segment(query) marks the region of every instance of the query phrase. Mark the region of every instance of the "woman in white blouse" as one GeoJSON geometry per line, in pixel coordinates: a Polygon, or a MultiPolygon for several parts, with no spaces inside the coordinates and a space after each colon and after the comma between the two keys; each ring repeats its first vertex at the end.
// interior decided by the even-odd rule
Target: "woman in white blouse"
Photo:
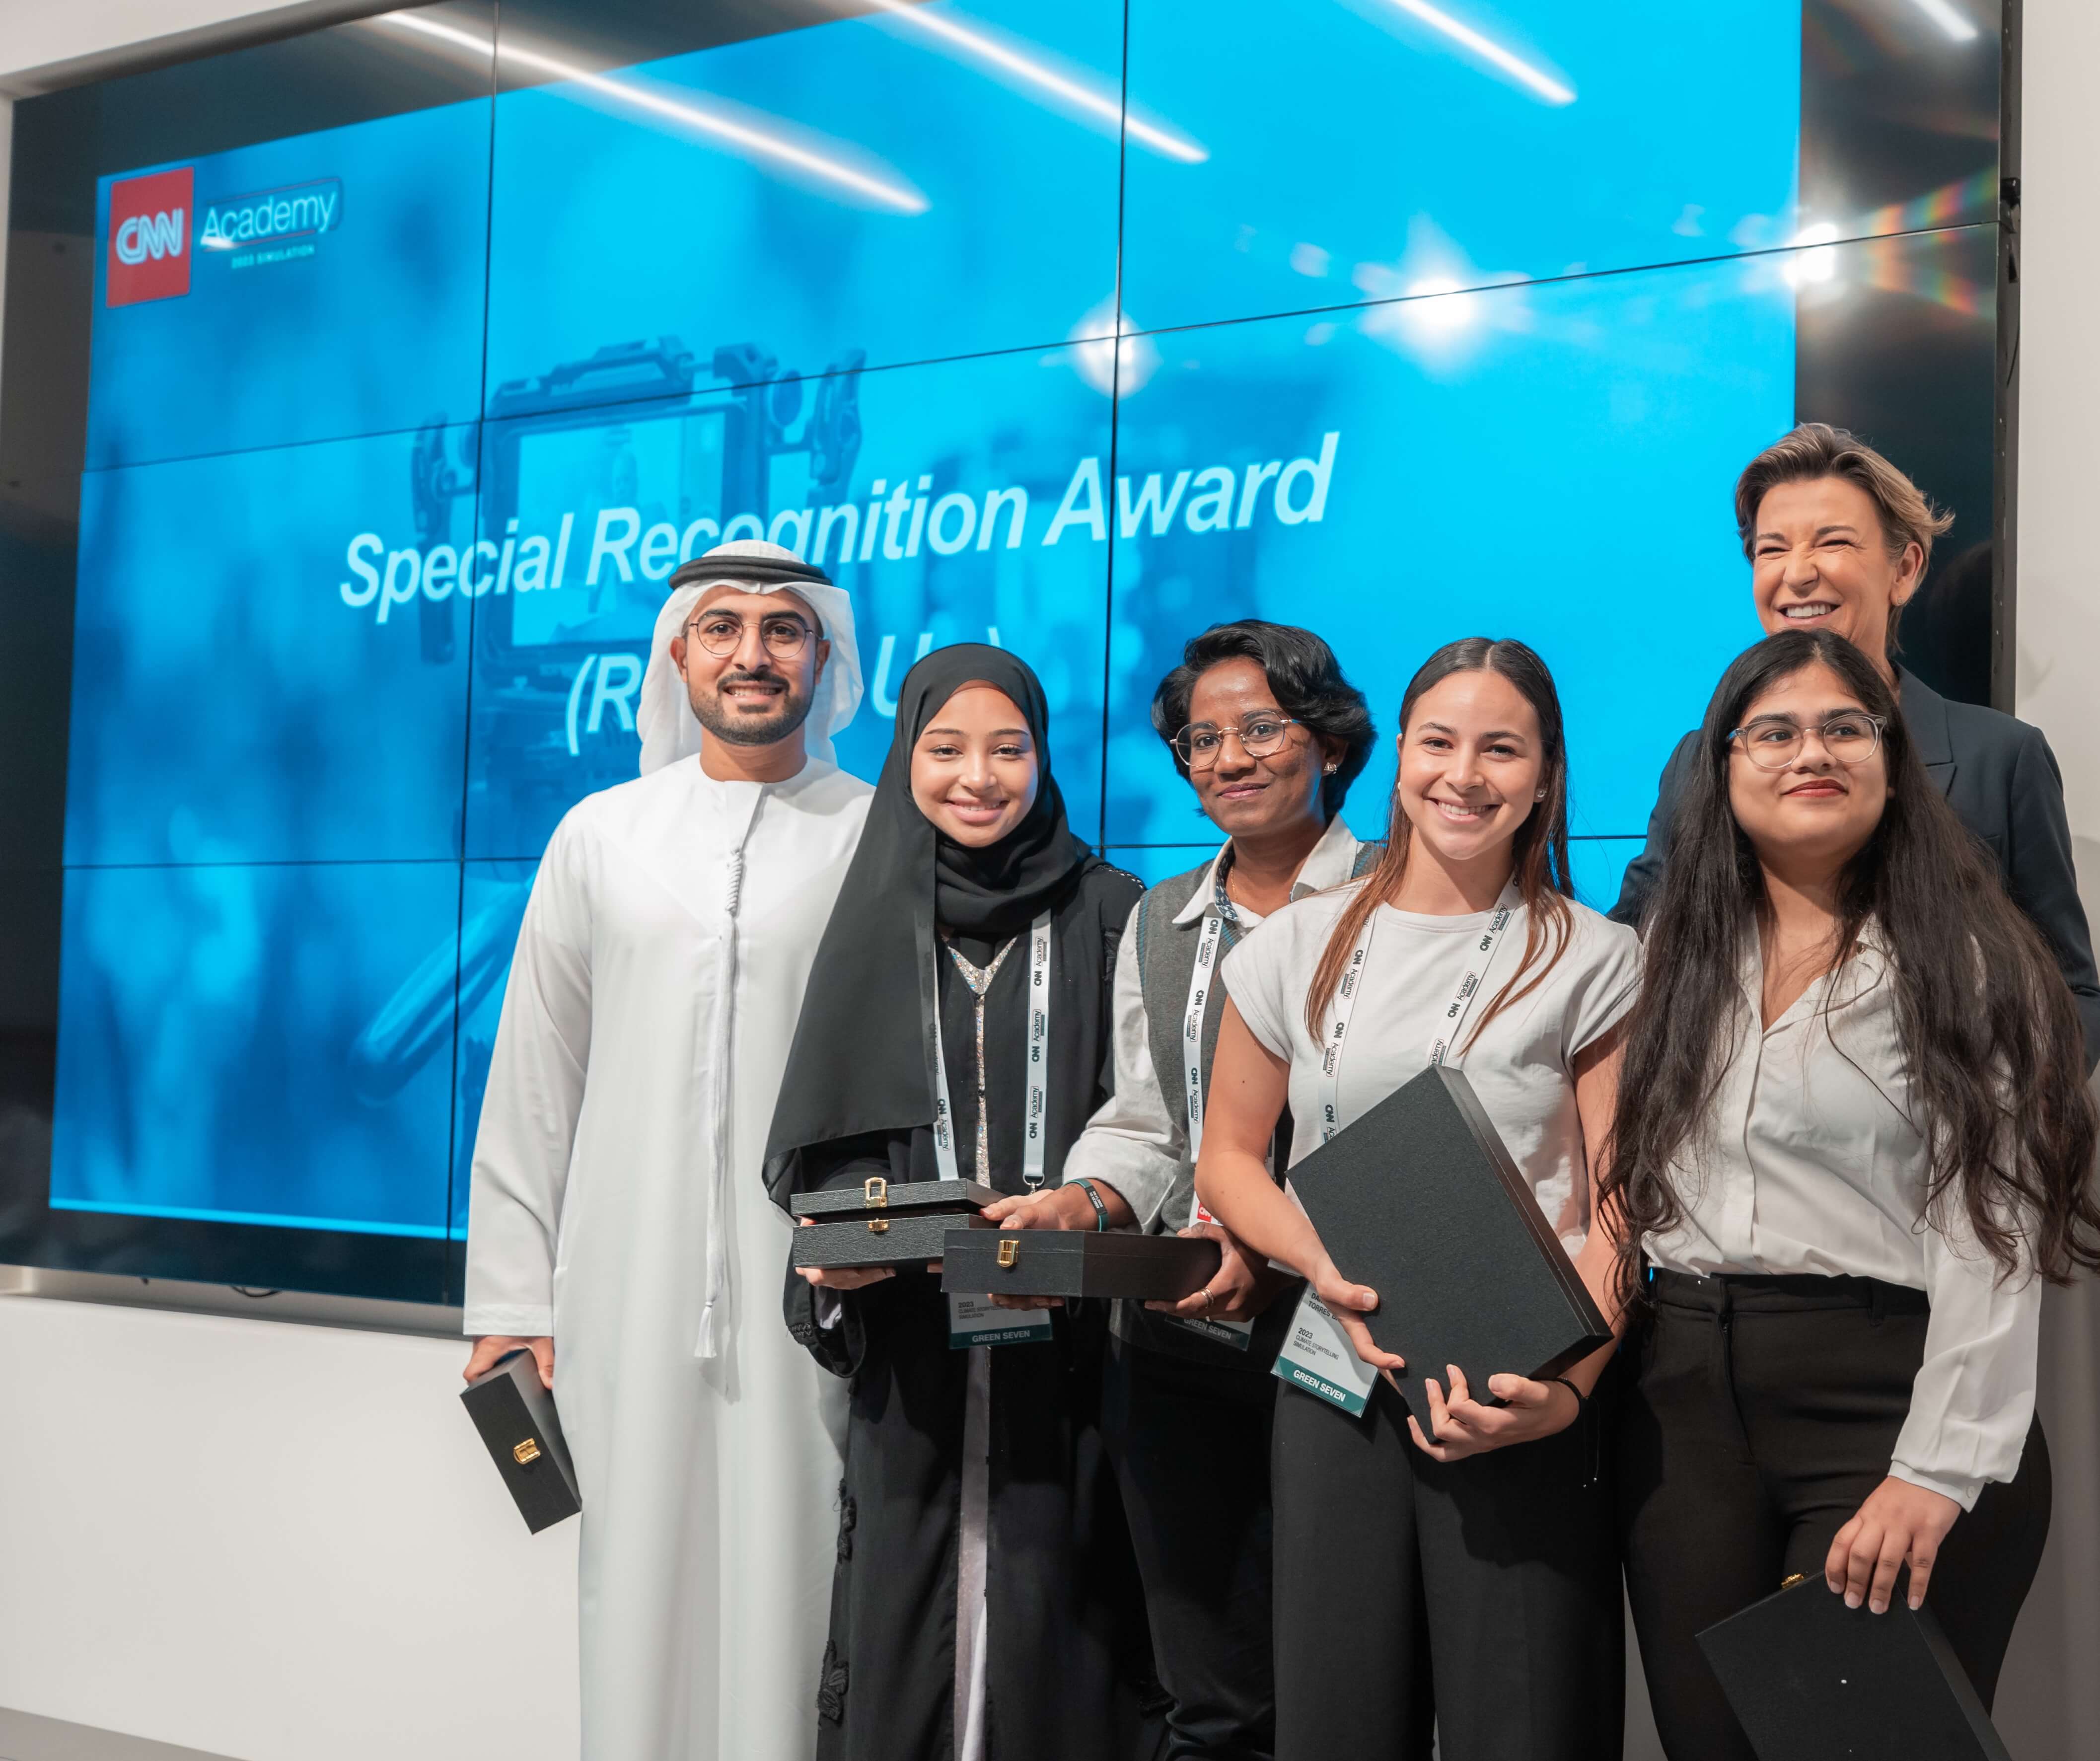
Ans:
{"type": "Polygon", "coordinates": [[[1414,1406],[1374,1370],[1401,1366],[1374,1345],[1361,1318],[1377,1295],[1343,1278],[1308,1218],[1270,1179],[1264,1159],[1287,1101],[1294,1163],[1436,1061],[1462,1067],[1552,1225],[1572,1252],[1588,1230],[1592,1151],[1609,1131],[1615,1030],[1636,991],[1638,947],[1632,933],[1573,902],[1568,881],[1565,753],[1559,700],[1544,663],[1521,643],[1471,638],[1439,650],[1411,681],[1401,707],[1399,768],[1382,860],[1361,880],[1282,907],[1224,962],[1229,995],[1214,1061],[1195,1185],[1220,1224],[1256,1252],[1304,1271],[1325,1309],[1300,1321],[1329,1331],[1317,1394],[1295,1379],[1278,1395],[1273,1432],[1277,1761],[1365,1756],[1451,1761],[1589,1761],[1620,1750],[1623,1639],[1611,1500],[1594,1472],[1590,1427],[1573,1427],[1610,1355],[1608,1350],[1548,1384],[1499,1375],[1481,1394],[1427,1378],[1414,1406]],[[1333,1022],[1348,1017],[1346,1057],[1333,1022]]]}
{"type": "Polygon", "coordinates": [[[2052,956],[1924,771],[1886,683],[1861,653],[1834,634],[1789,631],[1758,643],[1732,664],[1710,704],[1661,890],[1645,923],[1646,978],[1627,1032],[1617,1128],[1599,1205],[1618,1242],[1617,1292],[1646,1312],[1617,1450],[1629,1591],[1661,1736],[1677,1761],[1751,1761],[1752,1752],[1697,1649],[1696,1632],[1804,1573],[1880,1613],[1897,1591],[1932,1604],[1986,1706],[2048,1528],[2049,1466],[2033,1412],[2040,1284],[2100,1258],[2087,1176],[2097,1136],[2076,1011],[2052,956]]]}

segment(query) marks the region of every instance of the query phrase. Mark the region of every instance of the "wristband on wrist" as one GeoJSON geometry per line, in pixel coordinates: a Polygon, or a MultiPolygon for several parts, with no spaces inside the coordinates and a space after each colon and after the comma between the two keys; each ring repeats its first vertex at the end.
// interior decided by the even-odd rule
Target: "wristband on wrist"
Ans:
{"type": "Polygon", "coordinates": [[[1076,1178],[1069,1183],[1083,1191],[1092,1207],[1096,1219],[1096,1233],[1106,1232],[1110,1226],[1108,1210],[1091,1179],[1083,1176],[1076,1178]]]}
{"type": "Polygon", "coordinates": [[[1579,1403],[1574,1424],[1582,1427],[1587,1433],[1586,1467],[1582,1485],[1585,1490],[1593,1490],[1599,1484],[1601,1476],[1601,1438],[1595,1426],[1589,1423],[1590,1401],[1573,1381],[1564,1376],[1555,1376],[1546,1379],[1551,1384],[1556,1383],[1568,1388],[1579,1403]]]}

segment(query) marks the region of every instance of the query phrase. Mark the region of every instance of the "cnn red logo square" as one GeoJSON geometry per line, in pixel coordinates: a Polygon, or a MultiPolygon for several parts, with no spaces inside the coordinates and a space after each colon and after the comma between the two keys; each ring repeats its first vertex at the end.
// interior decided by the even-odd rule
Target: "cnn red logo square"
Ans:
{"type": "Polygon", "coordinates": [[[112,307],[188,294],[190,286],[193,170],[188,167],[116,182],[112,187],[106,284],[106,303],[112,307]]]}

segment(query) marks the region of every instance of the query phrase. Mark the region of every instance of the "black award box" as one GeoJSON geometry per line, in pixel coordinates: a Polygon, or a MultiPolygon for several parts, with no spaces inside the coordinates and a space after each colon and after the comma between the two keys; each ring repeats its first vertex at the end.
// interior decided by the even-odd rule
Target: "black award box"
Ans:
{"type": "Polygon", "coordinates": [[[1401,1388],[1431,1376],[1445,1384],[1449,1364],[1462,1370],[1475,1399],[1493,1404],[1487,1379],[1503,1371],[1541,1379],[1559,1374],[1611,1342],[1610,1329],[1462,1073],[1432,1065],[1293,1167],[1289,1181],[1343,1276],[1377,1291],[1380,1306],[1365,1318],[1377,1344],[1407,1359],[1401,1388]]]}
{"type": "Polygon", "coordinates": [[[1034,1230],[950,1234],[943,1257],[942,1289],[960,1294],[1102,1298],[1178,1301],[1202,1290],[1218,1271],[1222,1259],[1219,1244],[1212,1239],[1109,1232],[1034,1230]]]}
{"type": "Polygon", "coordinates": [[[536,1534],[579,1512],[581,1507],[573,1464],[561,1429],[552,1394],[543,1386],[533,1353],[523,1348],[506,1355],[462,1391],[461,1398],[530,1530],[536,1534]]]}
{"type": "Polygon", "coordinates": [[[1819,1570],[1698,1634],[1698,1640],[1759,1761],[1819,1761],[1825,1756],[1853,1761],[2010,1761],[2009,1754],[1929,1607],[1912,1613],[1903,1599],[1901,1582],[1886,1614],[1850,1608],[1828,1588],[1819,1570]]]}
{"type": "Polygon", "coordinates": [[[798,1269],[848,1269],[929,1263],[941,1259],[950,1230],[990,1229],[978,1212],[1002,1196],[988,1185],[961,1180],[893,1184],[877,1176],[857,1186],[797,1194],[791,1205],[794,1216],[812,1222],[796,1229],[792,1264],[798,1269]]]}

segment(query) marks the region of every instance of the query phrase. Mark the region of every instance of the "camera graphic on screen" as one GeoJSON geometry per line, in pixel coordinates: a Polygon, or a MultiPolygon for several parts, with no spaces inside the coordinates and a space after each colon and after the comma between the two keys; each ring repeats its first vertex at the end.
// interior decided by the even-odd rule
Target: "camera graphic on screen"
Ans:
{"type": "MultiPolygon", "coordinates": [[[[493,838],[536,850],[571,801],[633,775],[633,705],[668,577],[679,563],[727,537],[744,536],[771,510],[843,495],[862,445],[858,349],[833,362],[810,399],[802,381],[757,343],[728,345],[704,356],[668,337],[602,348],[586,360],[496,390],[483,430],[479,531],[499,575],[507,556],[521,572],[536,539],[555,549],[539,589],[474,599],[474,739],[488,755],[475,777],[476,811],[493,838]],[[572,529],[568,510],[602,510],[572,529]]],[[[455,598],[421,603],[426,655],[440,659],[460,610],[455,598]]]]}
{"type": "MultiPolygon", "coordinates": [[[[862,446],[858,349],[834,361],[812,398],[757,344],[725,346],[706,359],[667,337],[602,347],[585,360],[500,386],[491,399],[477,457],[459,448],[474,432],[434,416],[421,426],[409,466],[419,570],[442,550],[460,555],[469,586],[435,598],[416,592],[413,610],[421,661],[443,668],[468,642],[471,679],[470,841],[477,850],[536,855],[562,813],[577,798],[635,775],[634,707],[666,576],[681,556],[651,557],[641,533],[673,526],[687,551],[709,547],[742,512],[843,496],[862,446]],[[551,510],[579,505],[636,510],[626,543],[645,567],[585,570],[580,554],[593,538],[551,510]],[[495,591],[537,563],[542,583],[534,593],[495,591]],[[470,510],[476,536],[455,545],[457,519],[470,510]]],[[[455,1002],[463,1022],[504,978],[530,885],[529,859],[522,878],[491,883],[458,933],[416,966],[360,1033],[350,1051],[353,1088],[366,1105],[384,1106],[452,1039],[455,1002]]],[[[463,1083],[478,1095],[490,1046],[467,1034],[459,1047],[463,1083]]]]}

